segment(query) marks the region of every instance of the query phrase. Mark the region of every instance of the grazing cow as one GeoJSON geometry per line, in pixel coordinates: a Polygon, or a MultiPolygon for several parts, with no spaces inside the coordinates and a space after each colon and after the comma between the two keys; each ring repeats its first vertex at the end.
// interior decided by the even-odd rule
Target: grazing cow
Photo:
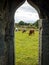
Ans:
{"type": "Polygon", "coordinates": [[[18,31],[18,28],[16,28],[16,31],[18,31]]]}
{"type": "Polygon", "coordinates": [[[34,35],[35,31],[36,30],[32,29],[29,31],[29,35],[32,35],[33,32],[34,35]]]}
{"type": "Polygon", "coordinates": [[[22,33],[26,32],[26,29],[24,29],[23,28],[22,33]]]}

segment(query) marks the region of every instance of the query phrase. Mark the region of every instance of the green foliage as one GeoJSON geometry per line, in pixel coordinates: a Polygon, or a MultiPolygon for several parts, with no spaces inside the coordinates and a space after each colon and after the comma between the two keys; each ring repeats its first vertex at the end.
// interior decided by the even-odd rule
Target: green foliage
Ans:
{"type": "Polygon", "coordinates": [[[30,32],[28,30],[27,32],[23,34],[22,31],[17,31],[19,32],[15,32],[15,40],[14,38],[15,42],[14,47],[15,45],[14,49],[15,47],[15,65],[38,65],[38,45],[39,47],[38,42],[38,32],[37,30],[34,35],[33,33],[30,37],[28,33],[30,32]]]}
{"type": "Polygon", "coordinates": [[[30,23],[27,23],[23,21],[21,21],[17,24],[20,25],[30,25],[30,23]]]}
{"type": "Polygon", "coordinates": [[[18,22],[20,23],[15,23],[15,29],[17,27],[21,27],[32,28],[37,29],[38,27],[38,20],[34,23],[27,23],[23,21],[18,22]]]}
{"type": "Polygon", "coordinates": [[[38,19],[34,24],[33,22],[33,26],[37,27],[38,29],[38,19]]]}
{"type": "Polygon", "coordinates": [[[26,24],[22,21],[21,21],[17,24],[21,25],[25,25],[26,24]]]}

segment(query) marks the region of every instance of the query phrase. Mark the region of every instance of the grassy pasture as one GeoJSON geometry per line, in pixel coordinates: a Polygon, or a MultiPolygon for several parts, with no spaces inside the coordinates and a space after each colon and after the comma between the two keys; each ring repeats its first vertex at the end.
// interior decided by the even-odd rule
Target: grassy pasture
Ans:
{"type": "Polygon", "coordinates": [[[15,44],[14,43],[15,55],[15,65],[38,65],[38,55],[39,51],[38,53],[39,49],[39,46],[38,48],[39,44],[38,42],[39,32],[37,31],[36,30],[34,35],[33,33],[30,37],[28,33],[30,33],[28,31],[24,33],[21,32],[23,31],[18,31],[17,33],[15,30],[15,36],[14,40],[15,44]]]}

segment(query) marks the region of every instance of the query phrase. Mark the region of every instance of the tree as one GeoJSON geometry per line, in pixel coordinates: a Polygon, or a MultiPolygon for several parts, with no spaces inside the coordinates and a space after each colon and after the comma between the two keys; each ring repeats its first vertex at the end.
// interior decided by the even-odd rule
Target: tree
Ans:
{"type": "Polygon", "coordinates": [[[34,23],[33,24],[34,26],[38,28],[38,20],[34,23]]]}
{"type": "Polygon", "coordinates": [[[21,21],[17,24],[21,25],[25,25],[26,24],[22,21],[21,21]]]}

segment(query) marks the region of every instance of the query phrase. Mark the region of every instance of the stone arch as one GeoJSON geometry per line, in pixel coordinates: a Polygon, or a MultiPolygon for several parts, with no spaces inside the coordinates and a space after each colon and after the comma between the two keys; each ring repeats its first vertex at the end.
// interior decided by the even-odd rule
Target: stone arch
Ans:
{"type": "MultiPolygon", "coordinates": [[[[30,4],[33,8],[34,7],[37,12],[39,16],[40,19],[41,17],[41,13],[39,7],[38,9],[38,5],[37,7],[34,3],[31,3],[33,2],[29,0],[27,1],[29,5],[30,4]]],[[[18,6],[14,8],[14,14],[15,12],[15,11],[25,3],[25,1],[23,1],[23,2],[18,5],[18,6]]],[[[39,51],[40,51],[40,50],[39,49],[39,51]]],[[[39,64],[39,63],[38,62],[38,64],[39,64]]]]}
{"type": "MultiPolygon", "coordinates": [[[[38,13],[40,18],[42,17],[39,7],[33,3],[31,2],[33,1],[28,0],[27,1],[31,6],[35,8],[38,13]]],[[[20,7],[22,6],[20,5],[24,5],[22,4],[26,1],[25,0],[23,1],[18,5],[14,7],[13,14],[12,16],[14,17],[14,14],[16,10],[20,7]]],[[[39,65],[41,62],[42,61],[39,61],[39,65]]],[[[39,49],[40,52],[38,53],[41,53],[41,51],[39,49]]],[[[39,55],[39,57],[40,57],[40,56],[39,55]]]]}
{"type": "MultiPolygon", "coordinates": [[[[25,0],[21,1],[20,3],[19,1],[14,1],[14,2],[12,2],[12,4],[10,4],[10,2],[7,3],[10,5],[8,7],[9,7],[9,14],[10,16],[9,17],[11,18],[9,20],[10,22],[9,21],[6,27],[5,39],[7,42],[6,42],[7,44],[9,43],[9,45],[8,46],[9,48],[8,48],[8,61],[9,63],[8,63],[9,65],[14,65],[14,44],[13,43],[14,43],[14,14],[17,8],[19,8],[25,2],[25,0]],[[7,38],[8,38],[8,41],[7,41],[7,38]],[[16,5],[16,4],[18,4],[16,5]],[[17,3],[18,2],[18,3],[17,3]],[[10,57],[11,57],[11,58],[10,57]]],[[[30,5],[32,5],[32,7],[34,7],[37,11],[39,13],[39,16],[40,16],[40,10],[39,10],[38,6],[36,6],[34,3],[33,4],[31,0],[27,0],[30,5]]]]}
{"type": "Polygon", "coordinates": [[[36,9],[39,15],[39,17],[40,19],[48,17],[47,16],[45,12],[41,7],[40,5],[40,1],[36,1],[36,2],[33,0],[34,1],[30,0],[27,0],[30,5],[36,9]]]}
{"type": "MultiPolygon", "coordinates": [[[[46,50],[46,52],[48,52],[47,49],[45,49],[45,47],[47,48],[46,42],[45,42],[45,39],[47,39],[48,37],[44,36],[47,35],[46,30],[47,30],[48,33],[48,28],[45,30],[45,26],[47,26],[48,25],[47,16],[44,10],[42,9],[42,6],[41,3],[37,1],[35,2],[34,0],[32,1],[32,0],[27,0],[29,4],[32,5],[38,11],[39,14],[39,16],[41,20],[40,21],[41,23],[39,24],[41,26],[39,27],[40,32],[39,35],[41,36],[39,37],[40,39],[39,39],[39,42],[40,42],[40,48],[39,48],[39,52],[40,54],[39,54],[39,65],[46,65],[47,61],[46,61],[48,56],[46,58],[44,56],[48,55],[46,53],[44,54],[45,51],[46,50]],[[46,21],[47,21],[47,24],[46,21]],[[44,43],[45,43],[45,44],[44,43]]],[[[16,1],[14,1],[14,3],[12,3],[12,6],[10,11],[12,11],[12,13],[11,13],[11,17],[14,16],[14,14],[17,8],[20,7],[26,1],[24,0],[20,2],[16,5],[16,1]]],[[[14,28],[14,22],[12,23],[12,21],[11,22],[13,25],[10,29],[13,27],[14,28]]],[[[13,20],[14,21],[14,19],[12,17],[11,20],[13,20]]],[[[9,64],[11,65],[12,63],[9,64]]],[[[10,32],[11,34],[12,32],[10,32]]],[[[48,63],[47,65],[49,65],[48,63]]],[[[13,29],[12,30],[13,31],[13,29]]],[[[9,53],[9,54],[11,54],[9,53]]],[[[9,59],[9,60],[11,60],[9,59]]],[[[11,31],[11,30],[10,31],[11,31]]],[[[48,43],[47,43],[48,44],[48,43]]],[[[9,55],[10,56],[10,55],[9,55]]],[[[12,62],[12,61],[11,61],[12,62]]]]}
{"type": "MultiPolygon", "coordinates": [[[[1,50],[0,55],[0,65],[14,65],[14,43],[13,45],[14,41],[14,16],[15,10],[25,2],[25,0],[11,0],[13,1],[9,0],[0,0],[0,46],[1,44],[0,52],[1,50]],[[4,35],[3,33],[4,31],[4,35]]],[[[49,19],[48,20],[49,16],[49,4],[47,5],[48,0],[26,0],[29,2],[27,3],[31,3],[29,4],[36,8],[37,5],[37,11],[39,11],[40,16],[41,20],[39,21],[41,21],[40,26],[40,41],[41,45],[40,49],[41,53],[40,52],[40,57],[39,61],[40,61],[39,65],[49,65],[49,21],[48,23],[49,19]]]]}
{"type": "Polygon", "coordinates": [[[40,19],[41,17],[41,12],[39,7],[34,3],[30,0],[27,0],[27,1],[31,6],[35,8],[38,13],[39,17],[40,19]]]}

